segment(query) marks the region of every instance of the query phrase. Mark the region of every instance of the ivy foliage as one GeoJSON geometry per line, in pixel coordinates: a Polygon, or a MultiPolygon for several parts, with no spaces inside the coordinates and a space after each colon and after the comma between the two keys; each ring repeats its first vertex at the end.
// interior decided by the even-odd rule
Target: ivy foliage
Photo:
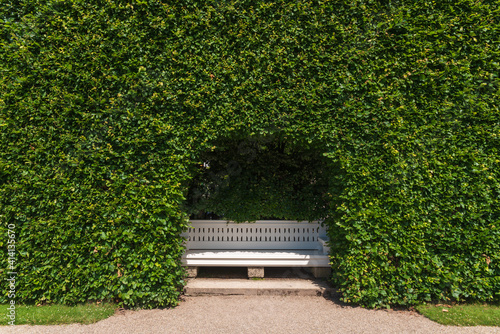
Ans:
{"type": "MultiPolygon", "coordinates": [[[[67,0],[3,0],[0,5],[0,236],[2,279],[8,274],[7,227],[16,226],[16,302],[76,303],[88,300],[119,300],[123,305],[149,307],[175,305],[184,282],[180,260],[183,250],[181,234],[187,223],[190,186],[203,184],[208,190],[220,181],[205,180],[198,167],[208,160],[215,174],[226,168],[230,158],[247,167],[220,192],[200,192],[211,196],[202,205],[238,219],[255,212],[264,199],[254,189],[266,189],[262,215],[304,218],[325,215],[331,240],[332,280],[347,301],[370,307],[413,304],[434,299],[498,301],[500,288],[500,125],[499,100],[500,8],[496,0],[423,1],[373,0],[327,1],[251,1],[67,0]],[[260,145],[253,165],[236,151],[241,143],[260,145]],[[225,192],[231,200],[225,204],[215,200],[225,192]],[[253,138],[274,138],[269,142],[255,144],[253,138]],[[318,187],[309,187],[314,180],[321,181],[318,187]],[[252,192],[241,193],[245,183],[252,192]],[[256,173],[260,179],[248,181],[256,173]]],[[[0,293],[0,302],[7,302],[6,291],[0,293]]]]}

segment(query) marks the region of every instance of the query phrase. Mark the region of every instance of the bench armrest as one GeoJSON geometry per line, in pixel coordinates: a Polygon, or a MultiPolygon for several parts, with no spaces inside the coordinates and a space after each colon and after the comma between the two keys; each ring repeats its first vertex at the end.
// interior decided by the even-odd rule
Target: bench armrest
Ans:
{"type": "Polygon", "coordinates": [[[322,246],[323,254],[328,255],[330,252],[330,247],[328,246],[329,238],[327,237],[318,237],[318,243],[319,241],[321,248],[322,246]]]}

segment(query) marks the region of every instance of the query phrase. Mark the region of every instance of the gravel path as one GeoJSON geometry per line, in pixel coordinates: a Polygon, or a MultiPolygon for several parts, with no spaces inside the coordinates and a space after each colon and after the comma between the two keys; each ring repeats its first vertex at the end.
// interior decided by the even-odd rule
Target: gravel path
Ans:
{"type": "Polygon", "coordinates": [[[133,333],[201,333],[205,334],[220,333],[257,333],[261,334],[274,333],[431,333],[500,333],[500,327],[452,327],[439,325],[414,312],[404,311],[368,310],[356,307],[342,306],[334,301],[320,297],[303,297],[245,296],[214,296],[210,297],[186,297],[177,308],[157,310],[126,311],[92,325],[31,326],[0,327],[0,333],[69,333],[73,334],[84,333],[118,333],[122,334],[133,333]]]}

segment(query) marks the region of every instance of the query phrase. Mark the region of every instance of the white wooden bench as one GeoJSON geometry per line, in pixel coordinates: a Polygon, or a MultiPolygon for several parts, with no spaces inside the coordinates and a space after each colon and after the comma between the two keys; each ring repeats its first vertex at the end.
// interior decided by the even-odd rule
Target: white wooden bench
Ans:
{"type": "Polygon", "coordinates": [[[196,277],[198,268],[206,266],[229,267],[247,267],[249,277],[264,277],[264,267],[309,267],[316,277],[324,277],[329,275],[330,269],[328,254],[330,249],[326,244],[327,240],[326,229],[317,222],[277,221],[257,221],[253,223],[236,223],[218,220],[191,220],[191,228],[183,234],[186,239],[186,251],[182,258],[183,265],[188,267],[188,277],[196,277]]]}

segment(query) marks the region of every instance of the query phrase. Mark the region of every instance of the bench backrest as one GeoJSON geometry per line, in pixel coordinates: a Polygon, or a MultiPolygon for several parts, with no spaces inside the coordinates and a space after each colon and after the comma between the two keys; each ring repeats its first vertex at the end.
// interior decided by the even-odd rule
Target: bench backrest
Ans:
{"type": "Polygon", "coordinates": [[[191,220],[191,227],[184,235],[187,240],[186,249],[210,249],[214,250],[219,249],[229,249],[233,250],[240,249],[318,249],[321,247],[317,237],[326,237],[326,229],[318,222],[276,221],[257,221],[253,223],[235,223],[227,221],[215,220],[191,220]]]}

